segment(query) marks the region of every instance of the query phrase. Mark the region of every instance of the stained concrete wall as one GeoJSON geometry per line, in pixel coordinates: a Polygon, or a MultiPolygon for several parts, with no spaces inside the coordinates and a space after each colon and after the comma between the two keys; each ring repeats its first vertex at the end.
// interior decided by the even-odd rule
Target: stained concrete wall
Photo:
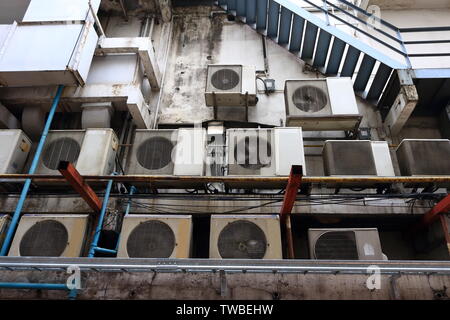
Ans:
{"type": "MultiPolygon", "coordinates": [[[[132,300],[147,299],[206,300],[236,299],[273,300],[281,299],[286,300],[348,299],[353,300],[408,300],[412,299],[435,300],[444,300],[449,299],[450,276],[427,275],[403,275],[399,277],[382,275],[381,280],[381,286],[379,290],[369,290],[366,285],[368,275],[351,275],[301,274],[226,274],[226,291],[221,295],[225,287],[221,287],[220,273],[131,273],[97,273],[93,272],[87,273],[82,272],[82,289],[78,296],[80,300],[103,299],[128,299],[132,300]]],[[[62,272],[18,272],[0,271],[0,281],[41,282],[65,283],[67,279],[67,274],[62,272]]],[[[20,291],[0,289],[0,299],[67,299],[67,292],[49,291],[25,290],[20,291]]]]}

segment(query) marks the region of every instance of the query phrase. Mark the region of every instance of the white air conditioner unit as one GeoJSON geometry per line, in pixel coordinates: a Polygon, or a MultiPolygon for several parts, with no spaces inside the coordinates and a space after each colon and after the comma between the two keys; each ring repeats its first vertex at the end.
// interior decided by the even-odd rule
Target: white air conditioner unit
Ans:
{"type": "Polygon", "coordinates": [[[286,126],[291,127],[301,127],[306,131],[325,131],[356,130],[359,126],[362,117],[359,113],[353,88],[352,80],[349,78],[329,78],[325,79],[286,80],[285,84],[285,90],[286,126]]]}
{"type": "MultiPolygon", "coordinates": [[[[127,174],[132,175],[165,175],[188,176],[203,176],[205,172],[206,140],[206,130],[202,128],[201,129],[185,128],[187,129],[167,130],[136,130],[133,146],[130,151],[127,169],[127,174]]],[[[173,181],[169,184],[180,184],[176,181],[173,181]]],[[[162,182],[155,185],[166,185],[162,182]]]]}
{"type": "Polygon", "coordinates": [[[86,130],[76,130],[50,131],[47,138],[41,158],[36,171],[37,174],[59,174],[58,167],[60,161],[67,161],[72,163],[80,174],[85,175],[108,175],[113,172],[115,163],[115,157],[118,147],[118,138],[112,129],[88,129],[86,130]]]}
{"type": "MultiPolygon", "coordinates": [[[[292,165],[299,165],[303,166],[303,174],[306,175],[306,167],[303,142],[302,128],[272,128],[270,129],[231,129],[227,130],[227,142],[228,148],[227,152],[228,176],[262,176],[266,177],[277,176],[289,176],[292,165]]],[[[257,188],[271,187],[276,188],[273,184],[258,184],[252,183],[232,183],[229,187],[236,188],[250,186],[257,188]]]]}
{"type": "Polygon", "coordinates": [[[16,232],[9,252],[9,256],[34,256],[57,257],[79,257],[82,253],[84,246],[88,228],[88,215],[65,215],[27,214],[22,217],[16,232]]]}
{"type": "MultiPolygon", "coordinates": [[[[325,142],[323,152],[324,171],[326,176],[380,176],[391,177],[395,176],[392,160],[390,154],[388,142],[380,141],[352,140],[330,140],[325,142]]],[[[356,184],[361,186],[361,183],[356,184]]]]}
{"type": "Polygon", "coordinates": [[[127,215],[124,219],[119,247],[117,256],[123,258],[189,258],[191,250],[192,226],[192,217],[189,215],[127,215]]]}
{"type": "Polygon", "coordinates": [[[282,259],[282,252],[280,224],[278,215],[211,215],[210,242],[210,258],[225,259],[282,259]]]}
{"type": "Polygon", "coordinates": [[[256,91],[256,72],[254,66],[230,65],[209,65],[207,72],[207,81],[205,94],[206,106],[255,106],[257,102],[256,91]]]}
{"type": "MultiPolygon", "coordinates": [[[[396,149],[396,154],[400,171],[402,176],[429,176],[450,175],[450,140],[444,139],[404,139],[396,149]]],[[[438,182],[437,186],[445,188],[450,188],[450,183],[439,184],[438,182]]],[[[413,184],[416,186],[420,186],[420,184],[413,184]]]]}
{"type": "Polygon", "coordinates": [[[310,255],[311,259],[334,260],[387,260],[387,258],[382,252],[378,230],[375,228],[362,228],[360,229],[309,229],[308,232],[310,255]]]}
{"type": "Polygon", "coordinates": [[[7,215],[0,215],[0,247],[2,246],[10,221],[10,217],[7,215]]]}
{"type": "Polygon", "coordinates": [[[22,130],[11,129],[13,130],[0,130],[0,174],[9,174],[22,173],[25,164],[31,147],[31,143],[30,139],[26,136],[22,130]]]}

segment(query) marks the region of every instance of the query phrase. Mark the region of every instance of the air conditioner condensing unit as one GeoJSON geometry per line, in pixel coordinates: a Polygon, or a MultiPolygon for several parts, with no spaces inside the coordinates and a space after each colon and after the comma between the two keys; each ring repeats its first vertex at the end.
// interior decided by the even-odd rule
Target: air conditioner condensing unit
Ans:
{"type": "Polygon", "coordinates": [[[327,78],[323,79],[287,80],[285,83],[285,90],[286,126],[291,127],[301,127],[306,131],[327,131],[356,130],[359,126],[362,117],[359,113],[354,92],[351,78],[327,78]]]}
{"type": "Polygon", "coordinates": [[[209,65],[207,71],[207,81],[205,93],[206,106],[255,106],[257,102],[256,91],[256,72],[254,66],[230,65],[209,65]]]}
{"type": "Polygon", "coordinates": [[[26,136],[22,130],[10,129],[12,130],[0,130],[0,174],[9,174],[22,173],[25,164],[29,153],[31,148],[31,143],[30,139],[26,136]]]}

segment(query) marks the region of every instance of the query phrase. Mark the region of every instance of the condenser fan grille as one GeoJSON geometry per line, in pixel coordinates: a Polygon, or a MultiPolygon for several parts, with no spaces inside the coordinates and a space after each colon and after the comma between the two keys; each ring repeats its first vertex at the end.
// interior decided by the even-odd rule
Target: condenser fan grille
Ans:
{"type": "Polygon", "coordinates": [[[218,247],[219,253],[222,258],[251,259],[260,259],[264,258],[268,244],[264,233],[259,226],[252,222],[243,220],[240,220],[229,223],[220,233],[218,239],[218,247]]]}
{"type": "Polygon", "coordinates": [[[73,163],[75,163],[78,158],[80,151],[80,147],[79,143],[75,140],[71,138],[65,137],[56,140],[50,143],[46,148],[44,152],[43,158],[43,162],[46,167],[53,170],[57,170],[59,165],[59,161],[67,161],[73,163]]]}
{"type": "Polygon", "coordinates": [[[226,69],[221,69],[213,73],[212,77],[211,78],[211,83],[216,89],[223,90],[230,90],[238,86],[239,82],[240,82],[240,78],[239,74],[235,71],[231,69],[228,69],[224,68],[226,69]]]}
{"type": "Polygon", "coordinates": [[[317,240],[314,249],[315,259],[337,260],[358,260],[358,253],[355,235],[354,231],[343,231],[339,232],[327,232],[321,235],[317,240]]]}
{"type": "Polygon", "coordinates": [[[34,224],[25,234],[22,238],[20,244],[20,256],[40,256],[57,257],[62,255],[66,248],[68,243],[68,234],[67,230],[63,224],[54,220],[46,220],[34,224]]]}
{"type": "Polygon", "coordinates": [[[142,223],[133,230],[130,235],[127,242],[127,250],[129,258],[169,258],[172,254],[176,245],[176,241],[175,236],[171,228],[166,224],[160,221],[154,220],[148,221],[142,223]]]}
{"type": "Polygon", "coordinates": [[[296,107],[304,112],[314,113],[319,111],[323,109],[327,106],[328,102],[327,94],[320,88],[312,86],[305,85],[305,86],[300,87],[295,90],[292,96],[292,101],[296,107]]]}
{"type": "Polygon", "coordinates": [[[169,164],[172,160],[172,152],[174,145],[171,141],[166,138],[162,137],[153,137],[143,142],[139,147],[137,151],[137,159],[140,165],[145,168],[149,170],[155,170],[163,168],[169,164]]]}
{"type": "Polygon", "coordinates": [[[266,139],[258,137],[256,138],[245,137],[237,141],[234,148],[234,158],[237,164],[244,168],[252,170],[257,170],[271,165],[271,158],[272,154],[271,149],[271,145],[266,139]]]}

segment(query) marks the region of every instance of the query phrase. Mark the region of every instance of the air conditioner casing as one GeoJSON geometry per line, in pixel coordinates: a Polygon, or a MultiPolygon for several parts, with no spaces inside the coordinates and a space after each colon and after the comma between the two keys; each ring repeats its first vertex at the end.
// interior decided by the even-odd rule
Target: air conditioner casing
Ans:
{"type": "MultiPolygon", "coordinates": [[[[402,176],[429,176],[450,175],[450,140],[446,139],[404,139],[399,145],[396,150],[396,154],[400,171],[402,176]]],[[[444,183],[442,184],[437,184],[437,186],[445,188],[450,188],[450,183],[444,183]]],[[[420,186],[420,184],[414,184],[414,186],[420,186]]]]}
{"type": "MultiPolygon", "coordinates": [[[[128,215],[124,217],[117,257],[122,258],[189,258],[191,251],[192,227],[192,217],[189,215],[128,215]],[[169,228],[167,232],[171,231],[172,235],[166,239],[169,241],[173,241],[173,249],[171,253],[168,252],[167,256],[152,256],[152,254],[145,254],[138,256],[134,256],[129,250],[129,241],[132,234],[135,229],[145,223],[154,221],[162,223],[169,228]]],[[[156,245],[154,244],[142,243],[142,247],[156,245]]],[[[137,236],[133,239],[146,240],[141,236],[137,236]]],[[[148,231],[146,234],[151,235],[148,231]]]]}
{"type": "Polygon", "coordinates": [[[205,93],[206,106],[255,106],[257,102],[256,96],[257,92],[256,83],[256,70],[254,66],[232,65],[209,65],[207,69],[207,81],[205,93]],[[218,82],[221,78],[217,72],[223,72],[222,77],[226,77],[224,82],[218,82]]]}
{"type": "Polygon", "coordinates": [[[1,247],[5,238],[8,227],[11,219],[10,218],[8,215],[0,215],[0,247],[1,247]]]}
{"type": "Polygon", "coordinates": [[[340,260],[387,260],[382,251],[378,230],[375,228],[361,228],[349,229],[342,228],[338,229],[308,229],[309,250],[311,259],[340,260]],[[318,247],[318,240],[321,242],[318,247]],[[319,240],[322,236],[323,238],[319,240]]]}
{"type": "MultiPolygon", "coordinates": [[[[393,166],[388,143],[384,141],[354,140],[329,140],[325,142],[322,155],[323,155],[324,168],[325,176],[368,176],[391,177],[395,176],[395,172],[393,166]]],[[[362,183],[358,183],[360,186],[362,183]]]]}
{"type": "Polygon", "coordinates": [[[355,130],[359,127],[362,117],[359,112],[356,101],[353,85],[351,78],[328,78],[322,79],[287,80],[285,83],[285,88],[284,92],[285,96],[286,126],[291,127],[301,127],[306,131],[330,131],[355,130]],[[296,98],[294,101],[294,94],[296,98]]]}
{"type": "MultiPolygon", "coordinates": [[[[289,176],[292,165],[303,165],[303,175],[307,174],[304,150],[302,128],[271,128],[269,129],[227,129],[227,143],[228,147],[227,152],[228,176],[262,176],[266,177],[283,176],[289,176]],[[269,142],[267,148],[264,141],[269,142]],[[256,148],[251,146],[256,144],[256,148]],[[263,155],[267,154],[267,158],[263,155]]],[[[249,186],[254,188],[277,187],[272,184],[255,184],[255,182],[247,183],[231,183],[229,187],[236,188],[243,188],[249,186]]]]}
{"type": "Polygon", "coordinates": [[[21,219],[9,251],[9,256],[48,256],[71,257],[80,257],[84,248],[85,240],[87,234],[89,217],[88,215],[72,215],[26,214],[21,219]],[[22,241],[28,241],[33,244],[32,248],[22,248],[22,241]],[[58,226],[58,232],[55,232],[56,228],[43,227],[42,223],[52,223],[53,227],[58,226]],[[44,253],[50,250],[56,250],[60,255],[48,255],[44,253]],[[49,244],[58,246],[58,250],[48,248],[49,244]],[[32,251],[33,255],[27,255],[22,250],[32,251]],[[66,234],[66,236],[61,236],[61,232],[66,234]],[[33,227],[37,229],[29,231],[33,227]]]}
{"type": "MultiPolygon", "coordinates": [[[[206,142],[206,130],[202,128],[198,129],[190,128],[182,128],[184,129],[166,130],[136,130],[135,135],[134,142],[129,154],[129,159],[126,172],[130,175],[165,175],[188,176],[203,176],[205,172],[206,142]]],[[[155,184],[160,186],[167,185],[167,182],[159,182],[155,184]]],[[[183,184],[176,181],[171,181],[170,185],[183,184]]]]}
{"type": "Polygon", "coordinates": [[[112,129],[87,129],[85,130],[64,130],[50,131],[47,137],[43,152],[36,171],[37,174],[59,174],[57,168],[60,160],[68,161],[72,163],[81,175],[107,175],[113,172],[115,163],[115,157],[118,147],[118,138],[112,129]],[[65,141],[57,146],[61,139],[66,139],[65,141]]]}
{"type": "Polygon", "coordinates": [[[251,223],[257,226],[264,234],[266,242],[266,248],[263,259],[282,259],[282,251],[281,238],[280,223],[278,215],[211,215],[210,240],[210,258],[216,259],[233,258],[237,257],[222,257],[220,251],[218,242],[222,231],[230,224],[236,222],[243,221],[246,223],[251,223]]]}
{"type": "Polygon", "coordinates": [[[7,130],[0,130],[0,174],[9,174],[22,173],[24,167],[30,151],[31,147],[31,141],[25,134],[22,130],[16,129],[11,129],[7,130]]]}

